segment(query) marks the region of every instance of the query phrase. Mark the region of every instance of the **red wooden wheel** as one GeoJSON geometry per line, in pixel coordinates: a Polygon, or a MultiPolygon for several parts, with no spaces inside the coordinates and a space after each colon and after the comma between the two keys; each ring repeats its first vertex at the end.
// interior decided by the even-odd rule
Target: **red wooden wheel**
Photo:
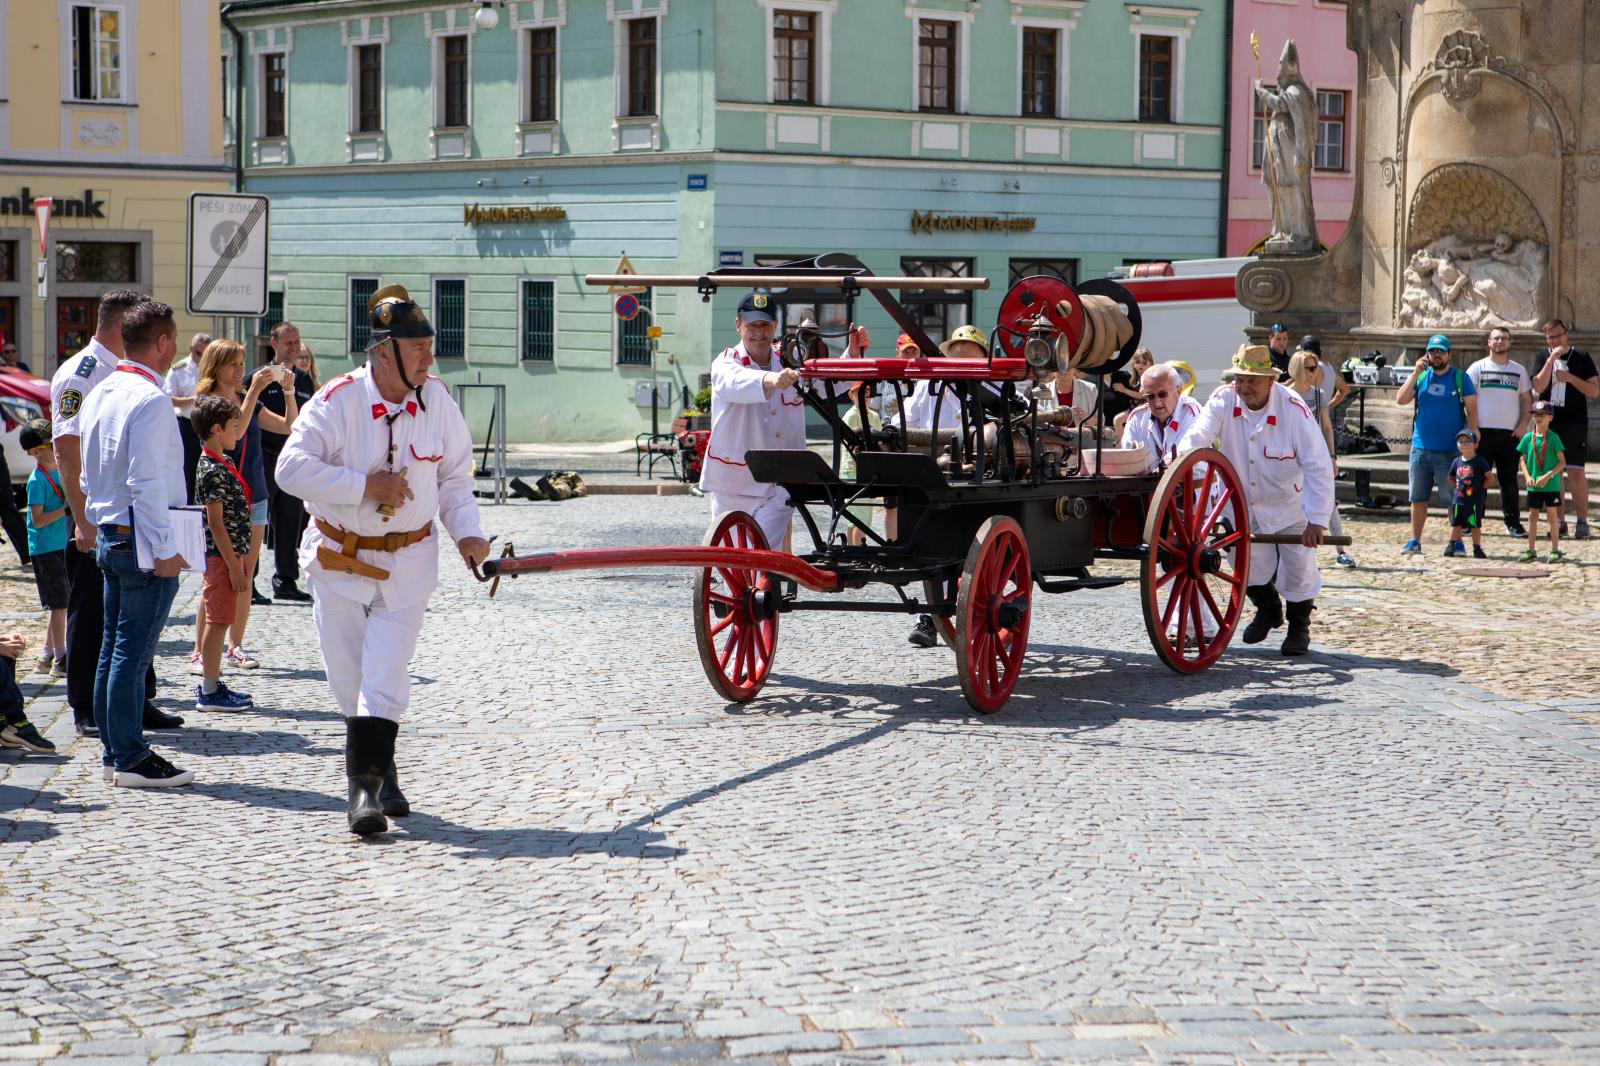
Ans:
{"type": "Polygon", "coordinates": [[[1207,448],[1189,452],[1166,470],[1151,500],[1144,530],[1147,552],[1141,566],[1141,589],[1146,630],[1159,657],[1174,671],[1192,673],[1206,669],[1220,657],[1232,638],[1243,607],[1250,549],[1248,509],[1242,485],[1230,463],[1219,451],[1207,448]]]}
{"type": "MultiPolygon", "coordinates": [[[[958,593],[957,582],[953,577],[949,579],[925,579],[923,583],[924,601],[929,604],[955,599],[958,593]]],[[[948,647],[957,647],[953,622],[953,615],[934,613],[930,613],[935,629],[948,647]]]]}
{"type": "Polygon", "coordinates": [[[1015,687],[1025,653],[1030,618],[1032,579],[1028,548],[1019,524],[1008,516],[994,516],[982,523],[966,558],[960,579],[955,624],[958,676],[964,696],[975,711],[993,713],[1005,703],[1015,687]]]}
{"type": "Polygon", "coordinates": [[[1068,350],[1075,350],[1081,340],[1084,326],[1084,314],[1077,292],[1065,281],[1044,274],[1022,278],[1012,286],[1003,299],[998,321],[1003,328],[999,335],[999,344],[1009,357],[1022,358],[1026,337],[1006,331],[1024,330],[1041,311],[1054,327],[1068,338],[1068,350]],[[1070,309],[1064,312],[1059,306],[1064,300],[1070,309]]]}
{"type": "MultiPolygon", "coordinates": [[[[715,689],[730,702],[746,702],[756,697],[768,677],[778,639],[777,584],[768,573],[729,567],[704,568],[695,584],[693,608],[697,649],[706,674],[715,689]]],[[[749,514],[737,510],[724,516],[703,539],[704,546],[766,550],[769,546],[759,526],[749,514]]]]}

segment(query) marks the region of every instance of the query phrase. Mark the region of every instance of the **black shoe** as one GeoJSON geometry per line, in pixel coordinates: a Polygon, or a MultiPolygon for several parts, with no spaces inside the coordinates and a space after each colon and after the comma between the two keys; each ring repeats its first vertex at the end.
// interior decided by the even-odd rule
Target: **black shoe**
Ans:
{"type": "Polygon", "coordinates": [[[512,495],[529,501],[539,502],[545,499],[543,492],[527,483],[519,477],[513,477],[509,482],[509,488],[512,495]]]}
{"type": "Polygon", "coordinates": [[[185,721],[181,716],[165,713],[148,700],[144,704],[143,721],[143,728],[147,730],[174,729],[181,727],[185,721]]]}
{"type": "Polygon", "coordinates": [[[312,599],[310,595],[298,589],[294,582],[274,583],[273,599],[294,602],[308,602],[312,599]]]}
{"type": "Polygon", "coordinates": [[[388,825],[379,796],[393,761],[398,724],[389,720],[372,717],[346,718],[347,732],[345,755],[348,790],[347,817],[350,831],[361,836],[384,832],[388,825]]]}
{"type": "Polygon", "coordinates": [[[1520,539],[1525,539],[1527,535],[1526,529],[1521,524],[1515,523],[1511,523],[1506,526],[1508,536],[1520,539]]]}
{"type": "Polygon", "coordinates": [[[1247,595],[1257,612],[1242,633],[1242,640],[1249,645],[1263,642],[1270,631],[1282,625],[1284,621],[1283,605],[1275,587],[1269,584],[1245,587],[1247,595]]]}
{"type": "Polygon", "coordinates": [[[1314,609],[1314,601],[1287,602],[1286,613],[1288,624],[1288,631],[1280,649],[1281,654],[1288,656],[1297,656],[1304,655],[1309,651],[1311,614],[1314,609]]]}
{"type": "Polygon", "coordinates": [[[931,648],[936,646],[938,642],[938,635],[930,615],[921,615],[914,628],[907,638],[909,642],[915,646],[925,648],[931,648]]]}
{"type": "Polygon", "coordinates": [[[410,814],[411,808],[399,785],[396,766],[392,758],[378,797],[384,814],[390,817],[404,817],[410,814]]]}
{"type": "Polygon", "coordinates": [[[25,720],[20,724],[0,726],[0,746],[19,748],[39,754],[54,754],[56,750],[55,746],[40,734],[33,724],[25,720]]]}
{"type": "Polygon", "coordinates": [[[250,602],[252,606],[258,606],[271,605],[273,601],[269,598],[263,595],[252,584],[250,602]]]}
{"type": "Polygon", "coordinates": [[[75,718],[74,723],[74,727],[78,736],[83,737],[95,738],[99,736],[99,731],[92,718],[87,719],[75,718]]]}
{"type": "Polygon", "coordinates": [[[177,787],[190,784],[193,780],[193,773],[179,770],[159,755],[151,750],[142,761],[127,771],[114,771],[112,781],[115,786],[150,788],[177,787]]]}

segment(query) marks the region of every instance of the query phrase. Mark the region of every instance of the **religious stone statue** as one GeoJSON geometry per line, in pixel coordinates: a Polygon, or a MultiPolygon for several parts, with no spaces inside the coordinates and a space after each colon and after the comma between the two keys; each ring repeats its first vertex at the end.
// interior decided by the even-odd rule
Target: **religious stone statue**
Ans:
{"type": "Polygon", "coordinates": [[[1260,110],[1267,114],[1263,158],[1263,179],[1270,191],[1273,229],[1264,247],[1267,254],[1308,254],[1316,251],[1320,244],[1313,211],[1311,180],[1317,125],[1316,95],[1301,75],[1297,49],[1291,38],[1281,54],[1276,91],[1266,89],[1257,78],[1254,89],[1260,110]]]}
{"type": "Polygon", "coordinates": [[[1547,270],[1547,251],[1543,243],[1530,239],[1516,240],[1502,231],[1490,242],[1475,242],[1451,235],[1440,237],[1414,252],[1405,271],[1401,303],[1400,325],[1421,328],[1462,328],[1485,329],[1497,326],[1534,329],[1541,321],[1538,297],[1547,270]]]}

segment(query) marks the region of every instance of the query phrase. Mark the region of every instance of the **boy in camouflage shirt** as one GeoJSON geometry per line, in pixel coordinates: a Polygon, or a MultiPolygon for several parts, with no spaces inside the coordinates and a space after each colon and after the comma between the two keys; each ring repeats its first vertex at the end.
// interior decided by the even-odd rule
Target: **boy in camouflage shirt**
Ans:
{"type": "Polygon", "coordinates": [[[197,710],[243,710],[254,706],[249,694],[231,691],[220,680],[221,658],[229,627],[237,615],[239,596],[249,588],[250,576],[243,572],[243,559],[248,555],[251,539],[250,519],[251,501],[247,484],[226,453],[239,443],[248,426],[238,405],[224,396],[212,394],[197,398],[189,420],[203,447],[195,469],[194,504],[205,507],[207,552],[202,601],[207,625],[201,650],[203,676],[197,691],[197,710]]]}

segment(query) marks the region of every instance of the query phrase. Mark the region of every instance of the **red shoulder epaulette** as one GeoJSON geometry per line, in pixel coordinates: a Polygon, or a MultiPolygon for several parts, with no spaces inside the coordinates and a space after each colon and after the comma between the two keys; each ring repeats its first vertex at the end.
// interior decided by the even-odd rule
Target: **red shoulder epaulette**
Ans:
{"type": "Polygon", "coordinates": [[[325,387],[322,393],[322,399],[326,401],[330,400],[334,393],[354,381],[354,376],[351,374],[344,374],[328,383],[325,387]]]}

